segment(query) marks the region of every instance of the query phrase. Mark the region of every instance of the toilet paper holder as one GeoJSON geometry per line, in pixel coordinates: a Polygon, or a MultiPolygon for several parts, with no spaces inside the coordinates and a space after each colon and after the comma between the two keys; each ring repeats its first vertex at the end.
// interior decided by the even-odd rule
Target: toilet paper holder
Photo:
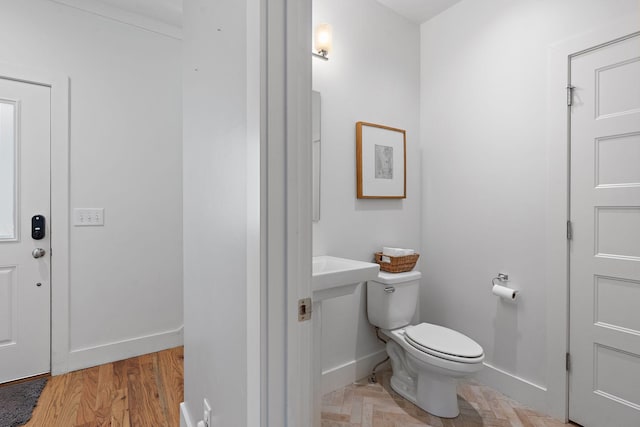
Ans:
{"type": "Polygon", "coordinates": [[[506,274],[502,273],[498,273],[497,277],[494,277],[492,280],[492,286],[496,285],[495,281],[497,280],[501,282],[505,282],[509,280],[509,276],[506,274]]]}

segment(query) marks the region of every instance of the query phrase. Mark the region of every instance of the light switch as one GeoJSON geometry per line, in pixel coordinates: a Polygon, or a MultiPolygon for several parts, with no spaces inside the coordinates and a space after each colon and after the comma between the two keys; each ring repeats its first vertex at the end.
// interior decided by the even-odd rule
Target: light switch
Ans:
{"type": "Polygon", "coordinates": [[[74,226],[104,226],[104,208],[74,208],[74,226]]]}

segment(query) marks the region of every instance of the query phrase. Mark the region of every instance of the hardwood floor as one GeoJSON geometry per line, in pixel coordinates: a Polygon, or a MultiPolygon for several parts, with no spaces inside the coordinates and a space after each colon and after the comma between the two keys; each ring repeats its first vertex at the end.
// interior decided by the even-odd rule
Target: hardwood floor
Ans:
{"type": "Polygon", "coordinates": [[[384,371],[378,374],[378,384],[367,384],[366,380],[361,384],[353,384],[323,396],[322,407],[322,427],[420,427],[424,426],[439,427],[549,427],[571,426],[574,424],[565,424],[531,410],[499,393],[472,380],[461,382],[458,387],[458,400],[461,413],[456,419],[444,419],[432,416],[406,400],[392,390],[389,384],[392,371],[384,371]]]}
{"type": "Polygon", "coordinates": [[[179,427],[179,405],[183,400],[183,347],[166,350],[49,378],[27,427],[101,427],[105,426],[120,427],[179,427]]]}
{"type": "MultiPolygon", "coordinates": [[[[183,347],[162,351],[50,378],[26,427],[179,427],[179,403],[183,401],[183,347]]],[[[458,391],[461,415],[454,419],[442,419],[428,414],[398,395],[389,386],[390,370],[378,373],[379,384],[353,384],[324,396],[322,404],[322,427],[475,427],[554,427],[569,426],[527,408],[495,391],[472,380],[461,382],[458,391]]]]}

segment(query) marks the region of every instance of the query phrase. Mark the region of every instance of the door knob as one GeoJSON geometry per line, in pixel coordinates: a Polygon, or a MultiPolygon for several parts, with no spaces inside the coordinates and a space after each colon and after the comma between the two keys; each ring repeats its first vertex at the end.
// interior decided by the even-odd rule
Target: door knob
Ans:
{"type": "Polygon", "coordinates": [[[35,248],[32,252],[32,253],[33,258],[37,258],[36,259],[44,256],[46,252],[43,248],[35,248]]]}

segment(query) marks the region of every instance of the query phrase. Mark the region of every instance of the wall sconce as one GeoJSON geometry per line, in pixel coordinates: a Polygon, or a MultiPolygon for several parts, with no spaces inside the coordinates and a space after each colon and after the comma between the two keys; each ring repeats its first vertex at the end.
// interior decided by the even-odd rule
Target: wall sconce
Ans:
{"type": "Polygon", "coordinates": [[[326,61],[329,59],[327,55],[331,52],[332,46],[332,30],[331,25],[324,23],[320,24],[316,27],[314,41],[314,49],[313,56],[321,59],[326,61]]]}

